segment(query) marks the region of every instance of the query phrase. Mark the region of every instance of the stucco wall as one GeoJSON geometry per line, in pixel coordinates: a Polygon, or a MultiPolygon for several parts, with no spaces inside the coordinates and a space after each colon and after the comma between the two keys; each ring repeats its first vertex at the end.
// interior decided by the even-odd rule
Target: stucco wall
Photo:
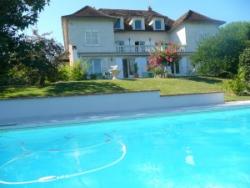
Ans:
{"type": "Polygon", "coordinates": [[[113,52],[116,50],[115,45],[115,41],[124,41],[125,45],[129,45],[129,38],[130,40],[130,45],[134,45],[135,41],[145,41],[145,45],[153,45],[157,42],[164,41],[170,41],[186,46],[186,52],[193,52],[196,50],[198,42],[202,39],[206,37],[214,35],[218,32],[218,25],[214,24],[204,23],[185,23],[181,25],[175,29],[169,32],[147,32],[143,31],[125,32],[114,32],[113,27],[113,20],[97,19],[86,19],[82,18],[80,19],[72,19],[67,22],[68,26],[69,44],[77,46],[78,53],[91,52],[113,52]],[[99,31],[99,45],[94,46],[86,45],[85,42],[85,32],[90,30],[99,31]]]}
{"type": "Polygon", "coordinates": [[[98,19],[93,19],[95,18],[89,19],[85,19],[81,18],[83,19],[72,19],[68,21],[68,29],[69,29],[68,33],[69,37],[69,44],[74,45],[78,48],[77,49],[78,53],[87,52],[112,52],[115,50],[114,43],[114,39],[113,22],[112,20],[98,19]],[[95,46],[91,46],[86,44],[85,41],[85,32],[92,30],[99,32],[99,44],[95,46]]]}
{"type": "Polygon", "coordinates": [[[215,35],[218,31],[218,26],[214,24],[203,23],[187,23],[185,24],[186,30],[187,42],[186,51],[188,52],[192,52],[196,51],[197,47],[198,47],[199,41],[200,41],[207,37],[215,35]]]}
{"type": "Polygon", "coordinates": [[[172,31],[170,33],[170,41],[171,41],[178,44],[186,46],[185,47],[185,51],[188,52],[193,52],[197,49],[199,41],[207,37],[215,35],[218,31],[218,28],[219,26],[215,24],[203,23],[184,23],[172,31]]]}
{"type": "Polygon", "coordinates": [[[171,31],[170,31],[169,35],[169,39],[170,41],[179,45],[186,45],[186,30],[185,25],[181,25],[175,29],[171,31]]]}
{"type": "Polygon", "coordinates": [[[39,98],[31,99],[4,100],[0,101],[0,124],[17,123],[30,121],[34,121],[34,122],[51,119],[57,119],[79,115],[83,116],[90,115],[94,115],[111,113],[115,114],[125,112],[129,113],[138,112],[143,112],[146,110],[165,110],[180,107],[186,107],[208,105],[220,104],[224,103],[224,94],[222,93],[199,94],[170,96],[160,97],[158,90],[151,92],[141,92],[117,94],[101,95],[80,96],[62,97],[39,98]]]}
{"type": "Polygon", "coordinates": [[[178,75],[182,76],[193,75],[194,73],[193,67],[191,63],[190,58],[188,55],[184,55],[184,57],[183,55],[179,62],[180,74],[178,75]]]}

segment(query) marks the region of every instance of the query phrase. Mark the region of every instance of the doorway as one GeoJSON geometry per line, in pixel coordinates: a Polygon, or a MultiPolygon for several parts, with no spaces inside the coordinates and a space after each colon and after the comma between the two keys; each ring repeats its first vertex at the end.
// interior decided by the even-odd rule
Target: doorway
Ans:
{"type": "Polygon", "coordinates": [[[143,41],[135,41],[135,52],[145,52],[145,42],[143,41]]]}
{"type": "Polygon", "coordinates": [[[123,72],[124,78],[128,78],[135,75],[135,63],[134,59],[123,59],[123,72]]]}
{"type": "Polygon", "coordinates": [[[123,59],[123,74],[124,78],[128,78],[129,73],[128,72],[128,60],[127,59],[123,59]]]}

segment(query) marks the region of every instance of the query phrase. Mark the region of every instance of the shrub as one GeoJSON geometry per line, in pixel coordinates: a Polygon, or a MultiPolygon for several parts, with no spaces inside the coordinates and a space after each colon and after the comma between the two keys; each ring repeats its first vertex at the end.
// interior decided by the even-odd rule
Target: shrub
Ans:
{"type": "Polygon", "coordinates": [[[7,72],[0,74],[0,85],[33,85],[38,84],[38,78],[39,76],[37,71],[33,69],[22,64],[17,64],[7,71],[7,72]]]}
{"type": "Polygon", "coordinates": [[[105,75],[104,77],[102,73],[94,73],[96,74],[91,74],[89,75],[89,79],[93,80],[100,79],[105,79],[105,75]]]}
{"type": "Polygon", "coordinates": [[[164,68],[165,67],[159,66],[155,67],[150,69],[150,70],[154,75],[154,77],[163,77],[164,73],[165,73],[164,68]]]}
{"type": "Polygon", "coordinates": [[[234,94],[239,95],[245,95],[247,92],[248,87],[247,82],[245,79],[245,71],[243,69],[239,69],[239,70],[238,74],[234,77],[234,79],[227,82],[226,85],[226,89],[227,89],[231,90],[234,94]]]}
{"type": "Polygon", "coordinates": [[[89,77],[89,79],[94,80],[98,79],[97,78],[97,74],[90,74],[89,77]]]}
{"type": "Polygon", "coordinates": [[[87,74],[89,66],[88,66],[87,62],[82,59],[81,59],[77,61],[76,61],[71,68],[70,75],[70,80],[76,81],[85,80],[87,79],[87,74]]]}
{"type": "Polygon", "coordinates": [[[246,48],[242,53],[240,56],[239,61],[240,61],[240,65],[239,65],[241,69],[243,69],[245,73],[245,77],[246,81],[250,81],[250,48],[246,48]]]}
{"type": "Polygon", "coordinates": [[[18,66],[15,66],[11,69],[8,71],[8,75],[7,78],[9,78],[5,81],[7,82],[6,85],[24,85],[29,84],[30,80],[28,74],[28,70],[25,66],[21,65],[16,65],[18,66]]]}
{"type": "Polygon", "coordinates": [[[57,80],[62,81],[68,81],[70,80],[71,68],[68,64],[66,65],[62,65],[58,67],[58,71],[57,80]]]}
{"type": "Polygon", "coordinates": [[[70,80],[77,81],[83,80],[84,78],[84,73],[82,69],[82,67],[80,63],[73,63],[75,64],[71,67],[70,76],[70,80]]]}
{"type": "Polygon", "coordinates": [[[85,61],[81,59],[73,63],[73,65],[71,66],[68,64],[59,66],[57,73],[58,71],[57,80],[60,81],[75,81],[86,80],[87,78],[87,72],[89,67],[86,61],[85,61]]]}

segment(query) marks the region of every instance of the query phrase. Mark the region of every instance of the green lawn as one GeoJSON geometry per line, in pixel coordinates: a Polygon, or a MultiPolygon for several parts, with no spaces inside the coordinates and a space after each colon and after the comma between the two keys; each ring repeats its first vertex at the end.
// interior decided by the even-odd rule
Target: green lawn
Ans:
{"type": "MultiPolygon", "coordinates": [[[[160,90],[162,96],[163,95],[185,94],[192,93],[203,93],[210,92],[223,91],[223,81],[222,79],[202,77],[189,77],[187,78],[176,78],[156,79],[152,78],[148,79],[122,80],[110,81],[112,80],[105,80],[70,82],[62,82],[48,85],[44,88],[34,87],[4,87],[0,88],[0,99],[30,97],[58,96],[80,95],[84,95],[100,93],[116,93],[136,91],[160,90]]],[[[233,95],[232,93],[226,92],[226,101],[239,100],[250,100],[250,96],[245,96],[241,97],[233,95]]]]}

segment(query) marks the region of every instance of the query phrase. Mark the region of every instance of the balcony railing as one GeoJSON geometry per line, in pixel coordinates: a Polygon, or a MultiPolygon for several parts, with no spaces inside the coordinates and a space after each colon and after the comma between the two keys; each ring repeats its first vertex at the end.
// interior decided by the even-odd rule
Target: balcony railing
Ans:
{"type": "MultiPolygon", "coordinates": [[[[153,45],[116,45],[116,52],[119,53],[149,53],[155,50],[157,47],[153,45]]],[[[180,49],[181,52],[185,52],[185,46],[181,46],[180,49]]]]}
{"type": "Polygon", "coordinates": [[[155,46],[151,45],[116,45],[116,52],[121,53],[149,53],[155,49],[155,46]]]}

